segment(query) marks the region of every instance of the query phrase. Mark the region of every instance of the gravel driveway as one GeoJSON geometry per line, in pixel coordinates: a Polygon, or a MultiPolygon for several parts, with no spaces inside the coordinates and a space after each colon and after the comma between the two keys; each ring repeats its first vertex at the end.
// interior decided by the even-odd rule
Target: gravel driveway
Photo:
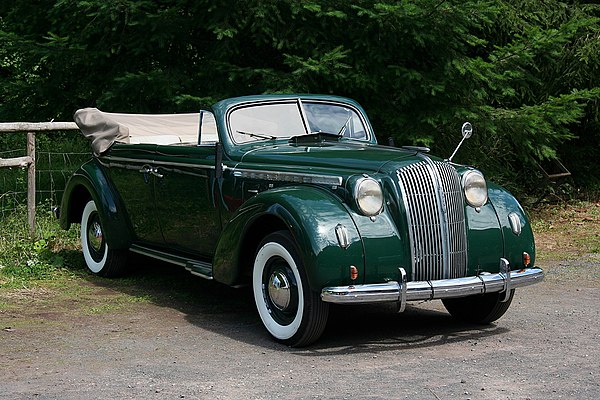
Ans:
{"type": "Polygon", "coordinates": [[[482,327],[455,322],[437,301],[410,305],[404,314],[396,314],[389,307],[334,308],[329,325],[321,340],[309,348],[293,349],[274,343],[266,334],[255,311],[250,291],[231,289],[177,272],[177,279],[191,281],[186,298],[172,297],[169,288],[156,288],[142,300],[111,311],[110,307],[85,313],[72,311],[103,297],[118,301],[131,287],[104,281],[85,281],[87,295],[78,297],[60,307],[52,306],[53,292],[23,292],[20,302],[26,305],[19,311],[0,311],[0,399],[79,399],[83,398],[146,399],[524,399],[600,398],[600,279],[598,275],[600,260],[597,255],[591,255],[579,265],[571,261],[549,266],[547,280],[541,284],[518,290],[509,313],[492,325],[482,327]],[[576,268],[588,274],[565,282],[561,271],[576,268]]]}

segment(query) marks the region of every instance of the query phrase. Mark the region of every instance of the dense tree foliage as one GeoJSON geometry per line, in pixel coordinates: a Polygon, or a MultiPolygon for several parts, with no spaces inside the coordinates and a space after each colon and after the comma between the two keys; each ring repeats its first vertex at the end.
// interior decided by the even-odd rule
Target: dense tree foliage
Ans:
{"type": "Polygon", "coordinates": [[[112,112],[182,112],[210,106],[216,100],[231,96],[271,92],[332,93],[356,98],[367,109],[381,143],[393,136],[396,143],[430,145],[436,154],[448,155],[459,139],[460,123],[469,119],[476,127],[476,134],[458,154],[455,161],[474,164],[512,188],[535,183],[536,163],[560,156],[581,185],[600,187],[600,18],[600,8],[591,1],[503,0],[353,0],[101,0],[23,0],[0,3],[0,121],[68,119],[76,108],[93,105],[112,112]]]}

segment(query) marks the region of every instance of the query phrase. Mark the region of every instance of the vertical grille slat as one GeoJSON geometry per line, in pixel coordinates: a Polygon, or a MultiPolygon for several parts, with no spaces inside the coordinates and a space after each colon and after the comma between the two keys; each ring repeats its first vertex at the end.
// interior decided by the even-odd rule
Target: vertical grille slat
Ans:
{"type": "Polygon", "coordinates": [[[413,265],[412,280],[417,281],[456,278],[465,276],[467,268],[467,258],[466,233],[463,194],[458,174],[452,165],[442,162],[427,160],[397,170],[398,179],[403,196],[409,230],[409,235],[413,265]]]}

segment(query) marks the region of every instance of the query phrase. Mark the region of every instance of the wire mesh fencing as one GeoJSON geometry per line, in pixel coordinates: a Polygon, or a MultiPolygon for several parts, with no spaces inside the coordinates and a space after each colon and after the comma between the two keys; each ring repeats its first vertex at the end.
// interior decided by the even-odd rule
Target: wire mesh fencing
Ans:
{"type": "MultiPolygon", "coordinates": [[[[92,156],[87,141],[76,131],[66,131],[64,132],[40,132],[36,136],[35,171],[35,198],[36,206],[40,212],[48,211],[59,204],[68,178],[80,165],[92,156]]],[[[0,221],[15,212],[21,212],[27,206],[28,186],[27,182],[28,176],[27,167],[12,167],[8,168],[0,168],[0,221]]],[[[0,159],[5,159],[24,156],[26,154],[25,133],[19,132],[11,132],[0,135],[0,159]]]]}

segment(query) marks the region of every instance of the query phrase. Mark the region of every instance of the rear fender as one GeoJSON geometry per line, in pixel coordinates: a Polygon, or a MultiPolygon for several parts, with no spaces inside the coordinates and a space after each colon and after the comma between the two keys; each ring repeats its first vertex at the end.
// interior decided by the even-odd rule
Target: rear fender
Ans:
{"type": "Polygon", "coordinates": [[[61,203],[60,224],[63,229],[68,229],[72,223],[80,223],[83,210],[89,200],[93,199],[97,205],[101,221],[106,234],[106,243],[114,249],[124,249],[129,248],[132,238],[131,231],[125,210],[120,201],[116,190],[109,182],[104,169],[96,160],[92,159],[80,167],[70,178],[66,185],[61,203]]]}

